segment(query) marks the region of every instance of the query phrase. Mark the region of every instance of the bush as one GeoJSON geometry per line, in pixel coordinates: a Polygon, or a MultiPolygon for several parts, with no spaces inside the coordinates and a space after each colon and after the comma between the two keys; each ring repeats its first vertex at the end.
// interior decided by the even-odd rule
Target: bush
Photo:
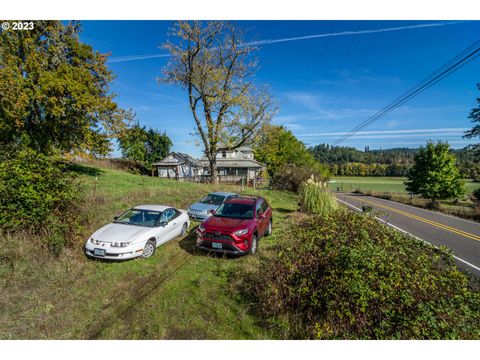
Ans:
{"type": "Polygon", "coordinates": [[[323,188],[321,183],[307,182],[302,187],[300,193],[300,202],[301,210],[307,213],[314,214],[319,214],[326,215],[338,207],[338,203],[333,197],[327,189],[323,188]]]}
{"type": "Polygon", "coordinates": [[[72,174],[65,170],[66,165],[59,161],[26,148],[22,149],[9,148],[2,151],[0,157],[0,227],[3,231],[14,232],[21,230],[44,235],[45,244],[57,254],[66,243],[65,235],[76,218],[75,210],[79,200],[79,194],[72,174]]]}
{"type": "Polygon", "coordinates": [[[282,338],[338,339],[480,339],[480,293],[471,289],[468,278],[457,269],[450,254],[398,233],[367,216],[340,209],[327,216],[310,216],[283,234],[274,254],[263,258],[258,269],[240,275],[237,285],[244,297],[255,306],[255,313],[282,338]]]}
{"type": "Polygon", "coordinates": [[[471,196],[472,198],[472,202],[473,200],[476,205],[480,206],[480,188],[477,188],[477,189],[473,191],[471,196]]]}
{"type": "Polygon", "coordinates": [[[314,167],[306,165],[299,165],[289,164],[283,166],[275,173],[270,182],[271,187],[276,190],[299,192],[301,185],[313,176],[316,180],[325,180],[326,178],[324,173],[320,167],[314,167]]]}

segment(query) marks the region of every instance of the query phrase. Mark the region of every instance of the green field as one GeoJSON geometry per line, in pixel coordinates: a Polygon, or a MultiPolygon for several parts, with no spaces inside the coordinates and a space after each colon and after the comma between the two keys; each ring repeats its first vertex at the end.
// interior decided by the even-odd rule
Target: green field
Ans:
{"type": "MultiPolygon", "coordinates": [[[[335,192],[338,188],[341,191],[351,191],[358,190],[366,192],[399,193],[406,193],[404,182],[407,178],[395,177],[334,177],[329,183],[329,188],[335,192]]],[[[475,183],[470,180],[466,180],[467,191],[471,192],[480,187],[480,183],[475,183]]]]}
{"type": "MultiPolygon", "coordinates": [[[[259,244],[259,255],[235,258],[209,255],[195,251],[194,222],[186,238],[178,238],[159,248],[153,257],[122,262],[106,262],[87,259],[83,254],[82,246],[91,233],[128,208],[143,203],[159,203],[184,208],[212,190],[240,191],[238,186],[215,186],[140,176],[104,168],[80,167],[82,184],[88,194],[84,205],[92,218],[82,231],[82,236],[75,240],[75,246],[66,250],[57,259],[31,245],[27,235],[0,236],[0,259],[15,255],[17,260],[12,268],[0,262],[0,286],[1,292],[0,339],[214,339],[257,339],[272,338],[247,311],[247,306],[238,299],[231,289],[231,275],[234,271],[255,266],[261,253],[268,251],[296,211],[298,202],[293,194],[273,191],[255,191],[268,199],[274,211],[274,231],[271,237],[262,239],[259,244]]],[[[254,193],[250,188],[247,193],[254,193]]]]}

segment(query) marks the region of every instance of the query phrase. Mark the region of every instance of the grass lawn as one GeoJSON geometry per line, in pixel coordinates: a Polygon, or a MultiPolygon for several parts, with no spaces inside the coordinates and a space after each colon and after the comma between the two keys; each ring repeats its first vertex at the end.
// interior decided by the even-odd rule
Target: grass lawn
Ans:
{"type": "Polygon", "coordinates": [[[19,260],[11,269],[0,265],[0,304],[3,310],[0,314],[0,339],[139,339],[265,339],[274,336],[256,324],[257,320],[247,313],[245,304],[230,290],[231,277],[235,271],[255,267],[262,252],[266,253],[297,210],[297,200],[294,194],[265,190],[261,191],[245,190],[249,194],[261,194],[267,198],[274,210],[274,231],[271,237],[263,238],[259,244],[259,252],[256,256],[230,257],[208,255],[196,251],[194,229],[197,223],[193,222],[188,235],[182,239],[178,238],[158,248],[154,256],[146,260],[138,259],[121,262],[96,261],[85,258],[82,249],[84,242],[92,232],[128,208],[140,204],[158,203],[184,208],[210,191],[217,190],[240,191],[239,186],[216,186],[140,176],[110,169],[81,166],[81,180],[87,194],[85,206],[91,214],[91,221],[82,231],[83,236],[75,240],[75,248],[68,249],[58,258],[51,258],[46,255],[35,254],[26,237],[0,237],[1,251],[14,251],[19,260]]]}
{"type": "MultiPolygon", "coordinates": [[[[352,191],[357,189],[366,192],[378,192],[401,193],[406,193],[404,182],[407,178],[397,177],[351,177],[345,176],[343,177],[334,177],[329,184],[330,189],[335,191],[338,187],[342,191],[352,191]]],[[[480,187],[480,183],[475,183],[471,180],[466,180],[466,188],[469,193],[480,187]]]]}

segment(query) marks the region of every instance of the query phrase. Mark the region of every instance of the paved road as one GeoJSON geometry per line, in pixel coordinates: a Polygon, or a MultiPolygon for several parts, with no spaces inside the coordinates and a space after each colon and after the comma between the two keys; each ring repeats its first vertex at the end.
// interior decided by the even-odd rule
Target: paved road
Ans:
{"type": "Polygon", "coordinates": [[[377,216],[392,225],[404,231],[436,246],[444,245],[452,250],[458,265],[462,269],[468,271],[480,277],[480,223],[473,222],[431,211],[391,201],[363,195],[351,194],[343,194],[337,193],[336,196],[340,202],[355,208],[361,209],[363,205],[371,206],[374,210],[377,216]]]}

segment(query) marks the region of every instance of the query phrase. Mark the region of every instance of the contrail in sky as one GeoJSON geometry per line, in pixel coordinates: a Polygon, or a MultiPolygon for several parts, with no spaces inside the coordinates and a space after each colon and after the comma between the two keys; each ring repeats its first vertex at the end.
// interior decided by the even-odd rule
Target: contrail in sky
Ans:
{"type": "MultiPolygon", "coordinates": [[[[258,46],[278,43],[313,39],[338,36],[359,35],[387,32],[405,30],[422,28],[437,27],[456,24],[470,22],[468,21],[452,21],[448,22],[444,22],[424,24],[413,25],[369,30],[349,31],[330,33],[318,34],[296,37],[276,39],[270,39],[253,41],[243,44],[243,46],[258,46]]],[[[168,54],[146,54],[144,55],[134,55],[118,57],[113,57],[108,60],[109,63],[125,62],[157,58],[165,58],[171,56],[168,54]]]]}

